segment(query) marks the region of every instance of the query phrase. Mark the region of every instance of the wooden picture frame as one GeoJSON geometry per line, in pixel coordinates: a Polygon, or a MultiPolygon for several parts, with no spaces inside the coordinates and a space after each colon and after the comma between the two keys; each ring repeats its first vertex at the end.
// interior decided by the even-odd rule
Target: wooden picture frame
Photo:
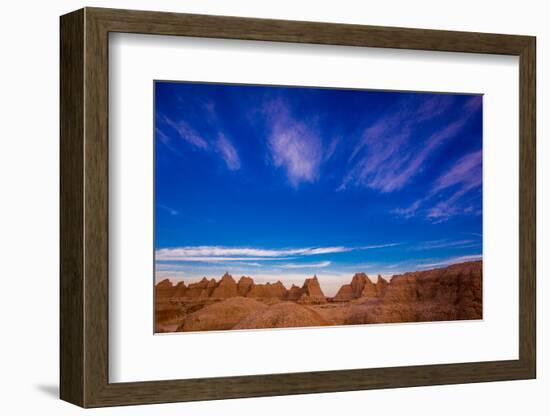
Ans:
{"type": "Polygon", "coordinates": [[[535,130],[536,126],[535,67],[536,42],[534,37],[524,36],[336,24],[92,8],[86,8],[62,16],[60,21],[61,109],[61,143],[60,342],[60,395],[62,399],[83,407],[93,407],[344,391],[385,388],[527,379],[536,378],[536,275],[536,227],[535,130]],[[108,122],[108,36],[111,32],[286,42],[510,55],[519,56],[520,75],[519,86],[520,139],[518,149],[520,157],[519,331],[519,359],[515,360],[281,374],[123,383],[110,383],[108,377],[108,122]]]}

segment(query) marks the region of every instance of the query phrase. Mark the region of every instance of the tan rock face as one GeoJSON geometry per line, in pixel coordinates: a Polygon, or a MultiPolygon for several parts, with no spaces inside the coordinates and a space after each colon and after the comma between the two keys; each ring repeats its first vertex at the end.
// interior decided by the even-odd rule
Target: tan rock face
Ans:
{"type": "Polygon", "coordinates": [[[175,290],[176,289],[172,283],[169,279],[165,279],[155,285],[155,296],[157,299],[164,298],[170,298],[174,294],[175,290]]]}
{"type": "Polygon", "coordinates": [[[201,281],[194,283],[189,284],[186,291],[185,292],[185,297],[191,299],[199,299],[203,293],[203,290],[208,288],[209,286],[209,281],[205,276],[201,281]]]}
{"type": "Polygon", "coordinates": [[[213,290],[210,297],[216,299],[225,299],[233,297],[238,296],[237,284],[231,275],[230,276],[227,272],[213,290]]]}
{"type": "Polygon", "coordinates": [[[345,284],[340,287],[340,288],[336,295],[334,296],[333,300],[336,301],[348,301],[355,298],[355,294],[351,284],[345,284]]]}
{"type": "Polygon", "coordinates": [[[247,297],[268,299],[270,298],[283,299],[286,295],[287,289],[279,281],[274,284],[269,283],[263,284],[254,284],[248,292],[247,297]]]}
{"type": "Polygon", "coordinates": [[[167,301],[157,301],[155,305],[155,322],[156,332],[163,332],[161,325],[164,322],[175,319],[183,315],[183,311],[179,308],[167,301]]]}
{"type": "Polygon", "coordinates": [[[187,288],[184,282],[182,281],[183,282],[179,282],[176,286],[173,294],[172,295],[173,298],[180,298],[185,296],[185,291],[186,293],[187,288]]]}
{"type": "Polygon", "coordinates": [[[367,279],[367,281],[361,292],[360,297],[371,298],[377,297],[378,296],[378,292],[375,284],[370,281],[370,279],[367,279]]]}
{"type": "Polygon", "coordinates": [[[353,277],[351,282],[350,284],[352,289],[355,294],[360,295],[368,281],[370,284],[370,279],[368,279],[368,276],[364,273],[356,273],[353,277]]]}
{"type": "Polygon", "coordinates": [[[256,314],[260,311],[266,309],[266,305],[253,299],[241,297],[235,297],[214,303],[188,315],[178,329],[178,331],[196,331],[219,330],[231,329],[238,323],[245,318],[256,314]]]}
{"type": "Polygon", "coordinates": [[[385,290],[388,285],[388,281],[381,277],[383,276],[378,275],[377,281],[376,284],[376,288],[377,296],[381,296],[385,291],[385,290]]]}
{"type": "Polygon", "coordinates": [[[237,289],[239,296],[246,296],[250,290],[250,289],[254,284],[254,282],[252,278],[246,276],[242,276],[239,281],[237,285],[237,289]]]}
{"type": "Polygon", "coordinates": [[[311,278],[306,279],[304,283],[302,288],[308,296],[317,296],[324,297],[324,295],[321,289],[317,276],[316,275],[311,278]]]}
{"type": "Polygon", "coordinates": [[[356,273],[353,277],[351,283],[343,285],[332,300],[337,301],[348,301],[353,299],[357,299],[363,297],[376,297],[378,294],[376,286],[368,277],[365,273],[356,273]]]}
{"type": "Polygon", "coordinates": [[[286,296],[287,290],[283,284],[279,281],[277,281],[274,285],[273,283],[271,290],[275,295],[274,297],[279,298],[277,299],[282,299],[286,296]]]}
{"type": "Polygon", "coordinates": [[[185,286],[183,282],[179,282],[175,287],[168,278],[156,284],[155,289],[155,313],[154,317],[155,321],[155,332],[165,332],[166,330],[162,324],[164,322],[176,319],[183,315],[183,311],[172,301],[182,291],[185,286]]]}
{"type": "Polygon", "coordinates": [[[296,301],[299,300],[302,295],[302,290],[300,287],[293,284],[286,294],[286,300],[292,301],[296,301]]]}
{"type": "Polygon", "coordinates": [[[299,303],[310,304],[317,304],[326,303],[327,301],[325,296],[321,289],[317,276],[315,275],[314,277],[306,279],[302,287],[302,294],[298,301],[299,303]]]}
{"type": "Polygon", "coordinates": [[[206,290],[209,297],[217,286],[217,283],[215,279],[213,278],[211,279],[210,279],[206,287],[206,290]]]}
{"type": "Polygon", "coordinates": [[[350,324],[380,323],[389,322],[412,322],[475,319],[482,319],[482,262],[470,262],[439,269],[409,273],[393,277],[381,296],[367,301],[363,304],[352,307],[345,323],[350,324]]]}
{"type": "Polygon", "coordinates": [[[317,326],[325,326],[329,323],[317,312],[307,307],[291,302],[283,302],[271,306],[268,308],[247,317],[235,325],[234,329],[278,328],[317,326]]]}

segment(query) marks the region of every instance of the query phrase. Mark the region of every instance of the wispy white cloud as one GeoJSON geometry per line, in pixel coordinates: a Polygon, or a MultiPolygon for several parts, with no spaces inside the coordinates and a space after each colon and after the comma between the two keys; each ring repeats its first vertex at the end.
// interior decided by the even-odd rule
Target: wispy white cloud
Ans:
{"type": "Polygon", "coordinates": [[[156,133],[158,138],[163,144],[168,145],[169,145],[171,141],[169,136],[162,131],[162,130],[157,127],[155,130],[156,133]]]}
{"type": "Polygon", "coordinates": [[[175,216],[179,214],[179,211],[173,208],[163,204],[157,203],[157,207],[158,207],[164,210],[170,214],[170,215],[175,216]]]}
{"type": "Polygon", "coordinates": [[[238,154],[235,148],[231,142],[226,138],[224,134],[220,133],[217,140],[216,145],[218,150],[221,154],[223,159],[230,170],[236,170],[240,169],[241,165],[240,159],[238,154]]]}
{"type": "MultiPolygon", "coordinates": [[[[343,190],[350,184],[364,186],[386,193],[401,189],[417,174],[421,171],[421,167],[436,149],[449,139],[457,134],[465,126],[465,120],[461,120],[451,124],[442,130],[433,134],[426,139],[421,151],[417,153],[407,150],[407,145],[413,131],[409,126],[402,127],[400,132],[391,138],[386,136],[386,140],[380,140],[382,136],[376,136],[374,131],[369,130],[364,133],[371,143],[366,154],[345,177],[338,189],[343,190]]],[[[375,125],[375,132],[380,129],[375,125]]],[[[382,134],[389,135],[389,131],[382,134]]],[[[393,135],[394,128],[390,129],[393,135]]]]}
{"type": "Polygon", "coordinates": [[[416,108],[415,112],[415,116],[417,121],[425,121],[430,120],[443,114],[451,108],[453,101],[452,96],[445,94],[438,95],[432,95],[430,99],[424,100],[420,106],[416,108]]]}
{"type": "Polygon", "coordinates": [[[281,260],[299,256],[310,256],[343,253],[353,251],[374,249],[394,246],[399,243],[384,244],[358,247],[346,247],[342,246],[322,247],[291,248],[285,249],[269,249],[246,247],[204,246],[193,246],[173,248],[158,249],[155,254],[156,261],[208,261],[212,262],[219,261],[233,261],[254,260],[259,261],[264,260],[281,260]]]}
{"type": "Polygon", "coordinates": [[[465,155],[453,164],[450,169],[435,180],[427,194],[421,198],[415,201],[409,207],[394,209],[392,212],[398,216],[409,218],[420,213],[434,223],[446,221],[453,216],[461,214],[480,214],[471,203],[472,198],[464,198],[474,193],[473,199],[479,198],[478,192],[482,185],[482,151],[478,150],[465,155]],[[444,199],[439,195],[445,192],[444,199]],[[428,202],[432,206],[425,207],[428,202]]]}
{"type": "Polygon", "coordinates": [[[157,126],[155,129],[156,137],[156,139],[173,153],[178,156],[181,156],[181,153],[174,145],[172,138],[159,128],[157,126]]]}
{"type": "Polygon", "coordinates": [[[275,167],[284,169],[289,183],[296,188],[302,183],[312,183],[318,180],[320,173],[320,166],[323,160],[322,142],[317,131],[311,125],[297,120],[293,117],[284,102],[276,99],[265,104],[264,109],[269,131],[267,140],[271,161],[275,167]]]}
{"type": "Polygon", "coordinates": [[[344,177],[337,190],[344,190],[351,186],[364,186],[385,193],[391,192],[401,189],[415,176],[424,169],[422,168],[429,158],[450,139],[460,133],[476,110],[470,101],[479,101],[479,97],[475,97],[468,101],[463,110],[463,117],[424,138],[420,134],[418,128],[426,121],[436,118],[447,110],[451,104],[451,98],[447,96],[437,96],[429,100],[425,100],[418,108],[408,100],[403,102],[401,106],[395,109],[394,114],[387,117],[365,128],[360,135],[360,139],[352,152],[350,159],[351,168],[344,177]],[[413,151],[412,142],[424,141],[420,152],[413,151]]]}
{"type": "Polygon", "coordinates": [[[384,185],[384,181],[392,179],[394,172],[406,163],[408,156],[400,151],[405,145],[411,134],[410,128],[401,124],[398,117],[394,116],[386,120],[380,121],[364,130],[361,134],[361,139],[352,152],[350,159],[351,168],[344,177],[337,190],[342,191],[351,186],[363,186],[386,192],[390,190],[388,186],[384,185]],[[358,154],[362,156],[355,159],[358,154]]]}
{"type": "Polygon", "coordinates": [[[335,154],[342,140],[342,136],[338,136],[336,137],[335,137],[331,140],[326,148],[323,153],[323,162],[325,162],[332,158],[335,154]]]}
{"type": "Polygon", "coordinates": [[[474,261],[483,259],[481,254],[476,254],[474,255],[468,255],[456,257],[453,257],[438,261],[430,263],[425,263],[417,264],[417,268],[424,268],[422,269],[429,268],[439,267],[470,261],[474,261]]]}
{"type": "Polygon", "coordinates": [[[474,240],[470,239],[466,239],[462,240],[453,240],[455,241],[447,240],[438,240],[428,241],[424,242],[412,247],[413,250],[431,250],[441,248],[461,248],[470,247],[473,245],[478,245],[479,243],[474,240]]]}
{"type": "Polygon", "coordinates": [[[403,243],[389,243],[385,244],[380,244],[372,245],[362,246],[358,249],[365,250],[376,249],[393,247],[401,245],[403,243]]]}
{"type": "Polygon", "coordinates": [[[343,247],[302,248],[288,249],[272,249],[252,248],[213,246],[192,246],[167,249],[160,249],[156,251],[156,259],[174,259],[181,258],[211,256],[211,257],[228,256],[265,257],[283,257],[295,255],[310,255],[334,253],[338,253],[352,250],[351,248],[343,247]]]}
{"type": "Polygon", "coordinates": [[[316,248],[298,249],[298,252],[295,254],[304,255],[313,255],[330,254],[347,252],[357,250],[357,248],[353,248],[340,246],[333,247],[322,247],[316,248]]]}
{"type": "Polygon", "coordinates": [[[413,202],[413,203],[408,206],[404,208],[396,208],[392,210],[392,213],[400,217],[406,218],[410,218],[414,216],[420,207],[423,201],[424,200],[420,199],[413,202]]]}
{"type": "MultiPolygon", "coordinates": [[[[181,139],[191,146],[195,150],[200,150],[219,154],[229,170],[234,171],[241,169],[241,161],[237,150],[226,132],[221,129],[222,124],[219,122],[214,102],[201,102],[200,107],[202,110],[201,117],[203,124],[200,129],[193,128],[188,122],[182,119],[176,120],[164,115],[158,117],[159,124],[166,128],[172,129],[177,135],[181,139]]],[[[164,131],[158,127],[156,129],[158,139],[173,151],[179,154],[176,150],[170,136],[164,131]]]]}
{"type": "Polygon", "coordinates": [[[437,179],[433,187],[432,194],[448,188],[459,185],[461,190],[465,192],[471,189],[481,186],[482,177],[481,173],[482,163],[482,151],[478,150],[464,156],[453,165],[451,169],[437,179]]]}
{"type": "Polygon", "coordinates": [[[190,256],[170,254],[169,255],[163,254],[156,254],[156,260],[165,262],[172,261],[202,262],[209,263],[233,262],[252,261],[263,261],[286,260],[293,259],[296,257],[250,257],[220,256],[190,256]]]}
{"type": "Polygon", "coordinates": [[[202,137],[186,122],[182,120],[178,121],[177,122],[166,116],[165,115],[162,119],[166,125],[170,127],[178,133],[179,137],[194,147],[203,150],[208,148],[208,144],[206,140],[202,137]]]}
{"type": "Polygon", "coordinates": [[[422,243],[415,247],[415,249],[420,250],[424,250],[428,249],[429,250],[437,248],[443,248],[454,247],[466,244],[469,244],[473,242],[473,240],[459,240],[455,241],[443,240],[435,240],[433,241],[429,241],[422,243]]]}
{"type": "Polygon", "coordinates": [[[293,269],[314,268],[325,268],[331,265],[331,261],[322,261],[324,262],[312,263],[292,263],[280,265],[279,267],[287,269],[293,269]]]}
{"type": "Polygon", "coordinates": [[[468,201],[462,199],[472,191],[476,191],[480,189],[482,185],[482,152],[480,150],[466,155],[462,158],[445,174],[438,178],[432,190],[431,194],[436,194],[448,189],[454,192],[427,211],[427,218],[437,221],[444,221],[454,215],[475,213],[473,205],[468,205],[468,201]]]}

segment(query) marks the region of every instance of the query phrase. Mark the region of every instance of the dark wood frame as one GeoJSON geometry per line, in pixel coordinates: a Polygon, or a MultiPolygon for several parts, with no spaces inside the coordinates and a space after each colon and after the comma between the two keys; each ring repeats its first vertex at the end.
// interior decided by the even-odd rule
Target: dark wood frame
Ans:
{"type": "Polygon", "coordinates": [[[327,392],[536,378],[536,283],[535,268],[536,230],[535,157],[536,97],[535,83],[536,41],[534,37],[522,36],[382,27],[139,11],[86,8],[62,16],[60,21],[61,37],[60,51],[61,79],[60,104],[61,153],[60,332],[60,395],[62,399],[83,407],[92,407],[327,392]],[[280,374],[126,383],[109,383],[108,374],[108,38],[109,32],[117,32],[357,46],[511,55],[519,56],[520,74],[519,133],[520,179],[519,360],[280,374]]]}

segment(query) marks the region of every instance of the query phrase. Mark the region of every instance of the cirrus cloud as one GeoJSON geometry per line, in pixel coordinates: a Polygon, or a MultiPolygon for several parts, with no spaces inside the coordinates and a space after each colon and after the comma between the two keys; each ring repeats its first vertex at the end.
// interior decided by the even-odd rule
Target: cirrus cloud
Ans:
{"type": "Polygon", "coordinates": [[[267,120],[268,133],[267,142],[271,160],[274,166],[284,169],[288,180],[292,187],[296,188],[302,183],[314,183],[319,177],[321,164],[323,160],[322,142],[320,136],[311,125],[293,118],[287,106],[281,100],[266,103],[263,110],[267,120]]]}
{"type": "Polygon", "coordinates": [[[279,266],[279,267],[287,269],[293,269],[314,268],[325,268],[331,265],[331,261],[322,261],[324,262],[312,263],[292,263],[286,264],[279,266]]]}
{"type": "Polygon", "coordinates": [[[240,159],[238,154],[235,148],[231,142],[226,138],[224,134],[220,133],[216,144],[217,148],[226,164],[228,169],[232,170],[236,170],[240,169],[241,165],[240,159]]]}
{"type": "Polygon", "coordinates": [[[422,268],[431,268],[447,266],[452,264],[456,264],[471,261],[475,261],[482,260],[482,254],[474,254],[472,255],[468,255],[448,258],[437,261],[430,263],[422,263],[417,265],[417,267],[422,268]]]}
{"type": "Polygon", "coordinates": [[[254,260],[258,261],[263,260],[282,260],[297,257],[323,255],[342,253],[363,250],[377,249],[396,246],[400,243],[383,244],[357,247],[334,246],[322,247],[289,248],[281,249],[270,249],[246,247],[204,246],[191,246],[172,248],[165,248],[156,250],[154,258],[158,261],[196,261],[200,262],[211,261],[233,261],[254,260]]]}
{"type": "Polygon", "coordinates": [[[482,150],[478,150],[465,155],[459,159],[443,174],[436,179],[425,196],[415,201],[407,207],[394,209],[393,213],[406,219],[420,213],[434,223],[446,221],[453,216],[461,214],[479,214],[479,209],[472,203],[481,197],[479,191],[482,185],[482,150]]]}
{"type": "MultiPolygon", "coordinates": [[[[238,152],[234,144],[229,138],[229,134],[221,128],[216,112],[215,106],[213,102],[203,102],[200,107],[203,111],[203,115],[202,119],[204,123],[200,128],[190,123],[183,117],[178,118],[177,120],[165,115],[159,115],[158,120],[165,130],[167,128],[175,132],[179,138],[189,145],[192,150],[197,150],[219,154],[229,170],[234,171],[241,169],[241,160],[238,152]]],[[[172,138],[160,127],[156,127],[157,138],[172,151],[179,155],[179,153],[170,139],[172,138]]]]}
{"type": "Polygon", "coordinates": [[[200,149],[206,149],[209,147],[207,141],[195,130],[185,121],[181,120],[177,122],[166,116],[162,117],[163,122],[177,132],[180,138],[194,147],[200,149]]]}
{"type": "Polygon", "coordinates": [[[462,109],[460,118],[440,129],[430,134],[422,133],[422,127],[426,121],[434,120],[450,108],[452,103],[452,96],[442,95],[426,100],[419,106],[418,99],[411,99],[405,100],[384,118],[365,128],[360,132],[359,140],[351,154],[350,161],[351,167],[336,190],[343,191],[351,186],[360,187],[366,187],[384,193],[400,190],[407,184],[419,173],[426,162],[448,141],[461,133],[473,115],[477,114],[481,101],[481,96],[476,96],[469,99],[462,109]],[[417,152],[419,141],[423,143],[417,152]]]}
{"type": "Polygon", "coordinates": [[[290,256],[304,256],[339,253],[346,252],[354,249],[340,246],[334,247],[279,249],[271,249],[240,247],[208,246],[191,246],[189,247],[169,248],[157,250],[155,256],[157,260],[164,260],[197,261],[215,258],[227,260],[230,259],[239,260],[250,259],[265,259],[284,258],[290,256]]]}

